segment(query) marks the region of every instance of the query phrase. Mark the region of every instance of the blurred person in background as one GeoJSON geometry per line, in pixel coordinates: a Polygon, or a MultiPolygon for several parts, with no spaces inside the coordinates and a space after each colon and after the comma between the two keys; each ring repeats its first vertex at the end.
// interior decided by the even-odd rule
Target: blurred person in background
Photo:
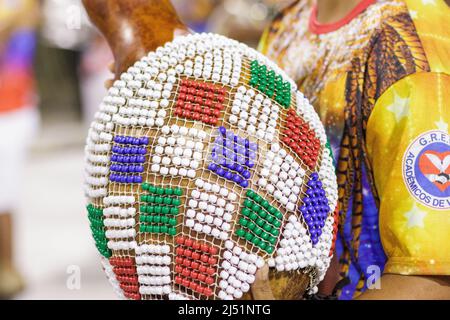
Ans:
{"type": "Polygon", "coordinates": [[[24,283],[22,278],[14,263],[13,248],[13,218],[21,192],[20,191],[24,179],[23,172],[28,148],[36,130],[38,121],[37,104],[37,99],[34,86],[33,65],[33,60],[35,48],[35,31],[38,21],[38,0],[0,0],[0,298],[3,299],[12,297],[23,289],[24,283]]]}
{"type": "Polygon", "coordinates": [[[260,43],[260,50],[287,72],[316,109],[323,123],[335,157],[339,192],[340,238],[337,243],[337,253],[322,285],[322,294],[330,295],[337,282],[336,293],[343,299],[450,299],[450,144],[448,130],[450,119],[450,0],[297,0],[280,12],[266,30],[260,43]]]}

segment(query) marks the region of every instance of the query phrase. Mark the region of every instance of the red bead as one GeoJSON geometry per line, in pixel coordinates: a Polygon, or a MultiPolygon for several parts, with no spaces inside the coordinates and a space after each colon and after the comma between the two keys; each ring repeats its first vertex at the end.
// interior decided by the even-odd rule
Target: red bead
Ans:
{"type": "Polygon", "coordinates": [[[192,255],[192,251],[187,249],[185,250],[184,251],[184,256],[189,257],[193,256],[192,255]]]}
{"type": "Polygon", "coordinates": [[[197,286],[196,292],[200,294],[203,294],[205,288],[201,286],[197,286]]]}
{"type": "Polygon", "coordinates": [[[189,239],[186,239],[184,243],[187,247],[191,247],[193,243],[193,240],[189,239]]]}
{"type": "Polygon", "coordinates": [[[182,275],[186,277],[187,277],[191,274],[190,273],[189,269],[185,268],[184,268],[182,272],[182,275]]]}
{"type": "Polygon", "coordinates": [[[213,265],[217,263],[217,259],[212,257],[211,257],[208,259],[208,263],[211,265],[213,265]]]}
{"type": "Polygon", "coordinates": [[[205,282],[206,284],[210,285],[214,283],[214,279],[211,277],[206,277],[205,282]]]}
{"type": "Polygon", "coordinates": [[[209,252],[209,246],[205,244],[202,244],[200,248],[202,252],[206,252],[205,253],[209,252]]]}
{"type": "Polygon", "coordinates": [[[206,273],[207,269],[207,267],[203,265],[200,265],[199,268],[199,272],[204,273],[206,273]]]}
{"type": "Polygon", "coordinates": [[[212,291],[210,288],[205,288],[204,291],[204,295],[209,296],[211,296],[213,292],[212,291]]]}
{"type": "Polygon", "coordinates": [[[198,276],[198,280],[204,282],[206,278],[207,277],[203,274],[199,274],[198,276]]]}
{"type": "Polygon", "coordinates": [[[192,248],[195,250],[199,250],[201,246],[199,242],[195,241],[192,243],[192,248]]]}
{"type": "Polygon", "coordinates": [[[191,275],[190,273],[192,279],[197,279],[199,274],[199,273],[195,271],[191,271],[191,275]]]}
{"type": "Polygon", "coordinates": [[[191,282],[189,287],[193,290],[195,291],[196,290],[198,285],[194,282],[191,282]]]}
{"type": "Polygon", "coordinates": [[[200,265],[198,262],[193,261],[191,264],[191,268],[193,269],[197,269],[195,270],[199,269],[200,265]]]}
{"type": "Polygon", "coordinates": [[[200,254],[197,252],[193,252],[192,255],[192,259],[197,260],[201,259],[200,258],[200,254]]]}
{"type": "Polygon", "coordinates": [[[177,264],[175,267],[175,272],[177,273],[181,273],[183,269],[181,265],[177,264]]]}
{"type": "Polygon", "coordinates": [[[210,275],[213,275],[215,272],[215,268],[209,267],[206,269],[206,273],[210,275]]]}
{"type": "Polygon", "coordinates": [[[177,247],[176,252],[177,255],[183,255],[184,251],[184,249],[180,247],[177,247]]]}
{"type": "Polygon", "coordinates": [[[179,256],[178,255],[175,259],[175,262],[178,264],[182,264],[183,262],[183,258],[179,256]]]}
{"type": "Polygon", "coordinates": [[[201,255],[201,256],[200,260],[205,263],[207,263],[209,259],[210,258],[206,255],[201,255]]]}
{"type": "Polygon", "coordinates": [[[182,285],[186,287],[189,287],[190,283],[191,282],[187,279],[183,279],[182,281],[182,285]]]}
{"type": "Polygon", "coordinates": [[[218,253],[218,249],[215,247],[211,246],[210,248],[209,246],[209,253],[212,255],[214,255],[218,253]]]}
{"type": "Polygon", "coordinates": [[[184,260],[183,258],[183,265],[187,266],[185,267],[190,267],[191,265],[191,261],[189,259],[185,258],[184,260]]]}
{"type": "Polygon", "coordinates": [[[182,282],[182,278],[180,276],[176,276],[175,278],[175,282],[178,284],[181,284],[182,282]]]}

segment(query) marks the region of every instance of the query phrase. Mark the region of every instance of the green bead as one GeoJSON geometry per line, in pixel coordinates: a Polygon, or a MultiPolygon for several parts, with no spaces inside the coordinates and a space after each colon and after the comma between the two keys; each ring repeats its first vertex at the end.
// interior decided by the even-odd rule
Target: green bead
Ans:
{"type": "Polygon", "coordinates": [[[255,220],[258,219],[258,215],[256,213],[252,212],[249,217],[251,220],[255,220]]]}
{"type": "Polygon", "coordinates": [[[155,206],[147,206],[146,211],[148,213],[154,213],[155,211],[155,206]]]}
{"type": "Polygon", "coordinates": [[[266,243],[261,241],[260,245],[259,243],[259,248],[261,248],[262,250],[266,250],[264,249],[268,246],[267,245],[266,243]]]}
{"type": "Polygon", "coordinates": [[[149,195],[147,197],[147,202],[150,203],[155,203],[155,196],[149,195]]]}
{"type": "Polygon", "coordinates": [[[149,188],[149,184],[147,183],[143,183],[141,186],[142,190],[148,190],[149,188]]]}
{"type": "Polygon", "coordinates": [[[165,194],[168,195],[172,195],[173,193],[173,189],[171,188],[165,188],[165,194]]]}
{"type": "Polygon", "coordinates": [[[279,230],[277,229],[272,228],[271,233],[273,234],[271,235],[278,236],[279,234],[279,230]]]}
{"type": "Polygon", "coordinates": [[[260,203],[262,201],[262,197],[256,194],[255,194],[254,198],[253,198],[255,202],[260,203]]]}
{"type": "Polygon", "coordinates": [[[276,219],[273,223],[274,226],[278,228],[281,226],[281,221],[277,220],[276,219]]]}
{"type": "Polygon", "coordinates": [[[178,196],[182,196],[183,192],[181,188],[175,188],[174,190],[174,194],[178,196]]]}
{"type": "Polygon", "coordinates": [[[165,203],[163,204],[170,205],[172,204],[172,199],[169,197],[165,197],[163,201],[165,203]]]}
{"type": "Polygon", "coordinates": [[[160,232],[163,233],[167,233],[168,229],[169,228],[165,225],[164,225],[160,227],[160,232]]]}
{"type": "Polygon", "coordinates": [[[169,225],[174,226],[177,224],[177,220],[175,218],[171,218],[170,220],[169,218],[169,225]]]}
{"type": "Polygon", "coordinates": [[[245,208],[242,208],[241,212],[243,215],[248,217],[251,213],[251,210],[247,208],[243,207],[245,208]]]}
{"type": "Polygon", "coordinates": [[[154,209],[154,213],[161,214],[162,211],[161,208],[162,210],[161,206],[155,206],[154,209]]]}
{"type": "Polygon", "coordinates": [[[266,223],[265,223],[264,227],[263,227],[266,232],[270,232],[272,228],[270,224],[266,223]]]}
{"type": "Polygon", "coordinates": [[[272,206],[268,208],[269,213],[270,213],[274,215],[275,214],[277,210],[273,207],[272,206]]]}
{"type": "Polygon", "coordinates": [[[244,237],[246,233],[245,230],[241,229],[237,229],[235,232],[236,235],[240,237],[244,237]]]}
{"type": "Polygon", "coordinates": [[[163,195],[164,193],[164,188],[157,187],[156,189],[156,193],[159,195],[163,195]]]}
{"type": "Polygon", "coordinates": [[[253,230],[254,233],[259,236],[263,233],[263,229],[259,228],[255,228],[255,230],[253,230]]]}
{"type": "Polygon", "coordinates": [[[170,220],[168,216],[162,216],[161,219],[161,223],[167,224],[169,221],[170,220]]]}
{"type": "Polygon", "coordinates": [[[140,208],[140,212],[142,213],[146,213],[147,211],[147,207],[149,207],[145,205],[141,205],[140,208]]]}
{"type": "Polygon", "coordinates": [[[177,206],[181,205],[181,200],[179,199],[173,199],[172,201],[172,205],[177,206]]]}
{"type": "Polygon", "coordinates": [[[247,199],[244,201],[244,206],[248,208],[252,208],[253,202],[247,199]]]}
{"type": "Polygon", "coordinates": [[[256,224],[261,227],[265,224],[265,221],[263,219],[259,218],[256,220],[256,224]]]}
{"type": "Polygon", "coordinates": [[[163,202],[163,198],[158,196],[156,197],[155,198],[155,203],[158,204],[162,204],[163,202]]]}
{"type": "Polygon", "coordinates": [[[267,200],[263,200],[261,203],[262,207],[266,209],[268,209],[270,206],[269,202],[267,200]]]}
{"type": "Polygon", "coordinates": [[[247,225],[248,229],[253,230],[254,230],[256,226],[255,223],[254,223],[250,221],[247,225]]]}
{"type": "Polygon", "coordinates": [[[173,207],[171,207],[170,210],[170,214],[173,215],[177,215],[179,212],[179,208],[173,207]]]}
{"type": "Polygon", "coordinates": [[[273,245],[275,245],[277,240],[277,238],[270,236],[269,236],[267,240],[273,245]]]}
{"type": "Polygon", "coordinates": [[[161,216],[154,216],[153,221],[155,223],[160,223],[161,221],[161,216]]]}
{"type": "Polygon", "coordinates": [[[152,233],[153,233],[153,226],[149,225],[147,226],[145,226],[145,232],[152,233]]]}
{"type": "Polygon", "coordinates": [[[273,253],[274,249],[274,247],[272,246],[267,246],[265,250],[266,250],[266,252],[270,254],[273,253]]]}
{"type": "Polygon", "coordinates": [[[246,194],[248,197],[253,199],[255,195],[255,194],[252,190],[248,189],[250,190],[247,190],[246,194]]]}
{"type": "Polygon", "coordinates": [[[253,204],[252,209],[254,212],[259,213],[261,211],[261,207],[257,204],[255,204],[257,203],[253,204]]]}
{"type": "Polygon", "coordinates": [[[247,241],[251,241],[253,239],[253,235],[251,233],[247,233],[245,236],[245,238],[247,241]]]}
{"type": "Polygon", "coordinates": [[[172,236],[176,235],[176,228],[172,227],[168,229],[168,234],[172,236]]]}
{"type": "Polygon", "coordinates": [[[274,214],[277,219],[282,220],[283,216],[281,212],[277,210],[276,209],[276,213],[274,214]]]}
{"type": "Polygon", "coordinates": [[[153,228],[153,232],[156,233],[160,233],[161,231],[161,227],[159,226],[154,226],[153,228]]]}
{"type": "Polygon", "coordinates": [[[149,185],[148,189],[150,193],[154,193],[152,194],[156,193],[156,187],[152,185],[149,185]]]}
{"type": "Polygon", "coordinates": [[[148,196],[144,194],[140,196],[140,201],[143,202],[147,202],[148,201],[147,197],[148,196]]]}
{"type": "Polygon", "coordinates": [[[263,210],[262,209],[259,213],[259,216],[262,218],[266,218],[267,214],[267,212],[263,210]]]}
{"type": "Polygon", "coordinates": [[[248,220],[244,218],[242,218],[239,220],[239,224],[245,227],[246,225],[247,227],[248,221],[248,220]]]}
{"type": "Polygon", "coordinates": [[[252,243],[257,246],[260,244],[261,240],[260,238],[256,237],[255,236],[252,240],[252,243]]]}
{"type": "Polygon", "coordinates": [[[161,210],[162,213],[165,214],[169,214],[170,212],[170,207],[164,206],[163,206],[161,210]]]}

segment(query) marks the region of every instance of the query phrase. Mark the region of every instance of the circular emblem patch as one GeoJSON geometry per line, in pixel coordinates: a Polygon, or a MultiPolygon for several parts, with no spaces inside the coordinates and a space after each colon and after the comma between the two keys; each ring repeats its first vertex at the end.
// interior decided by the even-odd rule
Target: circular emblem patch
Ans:
{"type": "Polygon", "coordinates": [[[410,193],[420,202],[425,205],[434,209],[442,210],[446,210],[450,209],[450,142],[448,133],[438,130],[432,130],[422,134],[413,141],[408,147],[404,155],[402,165],[402,172],[404,181],[410,193]]]}

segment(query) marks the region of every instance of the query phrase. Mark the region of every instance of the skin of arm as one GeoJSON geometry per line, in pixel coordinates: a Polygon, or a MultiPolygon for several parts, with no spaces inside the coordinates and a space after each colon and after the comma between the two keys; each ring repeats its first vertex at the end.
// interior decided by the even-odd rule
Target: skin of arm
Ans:
{"type": "Polygon", "coordinates": [[[419,276],[390,274],[386,274],[381,277],[380,289],[367,290],[356,300],[450,300],[450,276],[419,276]]]}
{"type": "Polygon", "coordinates": [[[255,281],[251,287],[251,292],[253,296],[254,300],[275,300],[270,284],[269,279],[269,268],[266,263],[262,268],[257,271],[255,275],[255,281]]]}

